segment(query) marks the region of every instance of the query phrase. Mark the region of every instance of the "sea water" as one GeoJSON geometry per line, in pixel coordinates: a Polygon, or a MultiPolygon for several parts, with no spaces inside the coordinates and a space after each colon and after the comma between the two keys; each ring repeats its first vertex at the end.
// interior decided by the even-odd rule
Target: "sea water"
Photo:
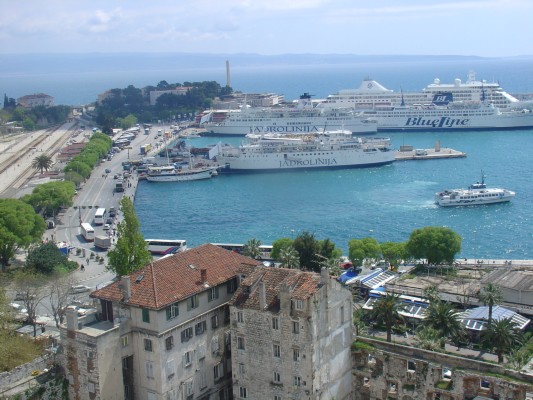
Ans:
{"type": "MultiPolygon", "coordinates": [[[[244,243],[253,237],[268,245],[282,237],[293,238],[304,231],[312,232],[317,239],[329,239],[346,252],[350,238],[372,237],[380,241],[406,241],[413,230],[427,226],[443,226],[451,228],[463,238],[460,257],[511,259],[533,259],[533,186],[531,182],[533,137],[533,130],[516,131],[486,131],[434,133],[424,132],[391,134],[395,149],[402,145],[412,145],[416,148],[431,148],[440,140],[440,145],[468,153],[466,158],[431,160],[399,161],[387,166],[357,169],[304,171],[216,176],[211,180],[180,183],[156,183],[144,181],[139,184],[135,200],[135,206],[145,237],[186,239],[191,247],[207,242],[244,243]],[[510,203],[450,208],[439,208],[434,203],[434,193],[447,189],[465,187],[480,180],[483,170],[488,186],[503,187],[518,193],[510,203]]],[[[197,147],[217,142],[216,137],[188,140],[197,147]]],[[[235,144],[238,139],[224,139],[235,144]]]]}
{"type": "MultiPolygon", "coordinates": [[[[312,232],[318,240],[328,238],[345,251],[351,238],[375,237],[378,241],[406,241],[413,230],[426,226],[447,226],[463,237],[461,257],[513,259],[533,259],[533,185],[531,181],[533,134],[532,129],[519,131],[431,132],[399,133],[391,135],[394,146],[411,145],[417,148],[432,148],[438,139],[442,146],[466,152],[467,158],[396,162],[388,166],[373,168],[224,176],[205,181],[178,183],[140,183],[135,200],[136,210],[144,237],[186,239],[191,247],[208,242],[244,243],[253,237],[268,245],[280,237],[295,237],[303,231],[312,232]],[[433,204],[434,193],[444,189],[465,187],[479,179],[483,169],[488,185],[516,191],[517,195],[510,203],[456,208],[439,208],[433,204]]],[[[364,60],[356,63],[330,64],[327,57],[319,64],[291,65],[280,59],[278,64],[254,63],[240,64],[228,57],[232,66],[231,87],[246,92],[273,92],[285,95],[286,99],[294,99],[306,91],[320,98],[342,89],[358,87],[363,78],[371,77],[394,91],[420,90],[436,78],[447,83],[457,77],[464,80],[469,70],[475,70],[478,79],[498,81],[506,91],[513,93],[533,93],[533,59],[442,59],[364,60]]],[[[177,82],[213,80],[225,85],[225,65],[223,61],[195,60],[191,56],[178,62],[170,57],[133,55],[122,59],[96,55],[79,57],[43,56],[0,56],[0,89],[11,98],[41,91],[54,96],[57,104],[84,104],[94,101],[100,92],[117,87],[155,85],[160,81],[177,82]]],[[[191,139],[191,145],[199,147],[218,142],[215,138],[191,139]]],[[[238,144],[239,139],[224,138],[225,142],[238,144]]]]}

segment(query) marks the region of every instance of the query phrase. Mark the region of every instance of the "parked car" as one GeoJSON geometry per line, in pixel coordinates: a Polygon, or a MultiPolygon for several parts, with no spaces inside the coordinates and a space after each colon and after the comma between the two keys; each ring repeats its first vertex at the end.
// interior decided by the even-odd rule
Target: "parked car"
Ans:
{"type": "Polygon", "coordinates": [[[103,228],[105,230],[107,230],[111,229],[111,225],[107,223],[106,223],[103,228]]]}
{"type": "Polygon", "coordinates": [[[113,219],[111,218],[107,218],[106,220],[106,224],[112,225],[111,224],[113,223],[113,219]]]}
{"type": "Polygon", "coordinates": [[[106,169],[105,170],[106,173],[111,173],[111,169],[108,168],[106,169]]]}
{"type": "Polygon", "coordinates": [[[83,285],[75,285],[71,287],[71,292],[74,293],[83,293],[91,290],[91,288],[87,286],[83,285]]]}

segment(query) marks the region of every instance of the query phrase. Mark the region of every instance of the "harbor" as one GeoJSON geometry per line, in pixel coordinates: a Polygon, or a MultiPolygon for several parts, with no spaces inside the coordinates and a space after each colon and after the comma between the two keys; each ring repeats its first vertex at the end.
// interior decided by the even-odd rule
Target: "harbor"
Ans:
{"type": "Polygon", "coordinates": [[[437,142],[434,148],[415,149],[413,146],[404,145],[400,146],[399,150],[395,152],[395,161],[418,160],[445,159],[462,158],[466,157],[466,153],[450,148],[445,147],[443,148],[440,147],[440,142],[437,142]]]}

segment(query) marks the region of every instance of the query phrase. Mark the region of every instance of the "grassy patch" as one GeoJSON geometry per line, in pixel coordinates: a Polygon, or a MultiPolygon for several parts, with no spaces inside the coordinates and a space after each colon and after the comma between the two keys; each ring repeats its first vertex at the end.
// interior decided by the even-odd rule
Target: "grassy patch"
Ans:
{"type": "Polygon", "coordinates": [[[0,343],[3,343],[0,347],[0,371],[9,371],[18,366],[31,361],[43,353],[42,343],[36,341],[31,337],[12,335],[7,332],[0,332],[0,343]]]}
{"type": "Polygon", "coordinates": [[[352,351],[360,350],[364,350],[371,351],[375,349],[375,346],[372,345],[364,342],[358,341],[354,341],[356,342],[353,342],[351,347],[352,351]]]}
{"type": "Polygon", "coordinates": [[[442,380],[436,383],[435,387],[443,390],[450,390],[453,388],[453,384],[452,381],[448,380],[442,380]]]}

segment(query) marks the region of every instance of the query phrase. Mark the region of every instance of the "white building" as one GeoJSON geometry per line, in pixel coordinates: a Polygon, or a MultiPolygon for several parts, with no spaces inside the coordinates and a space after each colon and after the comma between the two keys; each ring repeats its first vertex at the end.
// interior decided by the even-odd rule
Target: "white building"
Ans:
{"type": "Polygon", "coordinates": [[[239,277],[249,275],[259,263],[251,259],[209,244],[207,244],[154,262],[133,274],[92,293],[91,297],[99,302],[95,318],[82,317],[75,312],[68,313],[66,326],[61,327],[61,342],[64,358],[63,362],[69,384],[69,399],[138,399],[161,400],[194,399],[226,399],[231,397],[231,368],[229,342],[229,321],[228,302],[239,285],[239,277]]]}

